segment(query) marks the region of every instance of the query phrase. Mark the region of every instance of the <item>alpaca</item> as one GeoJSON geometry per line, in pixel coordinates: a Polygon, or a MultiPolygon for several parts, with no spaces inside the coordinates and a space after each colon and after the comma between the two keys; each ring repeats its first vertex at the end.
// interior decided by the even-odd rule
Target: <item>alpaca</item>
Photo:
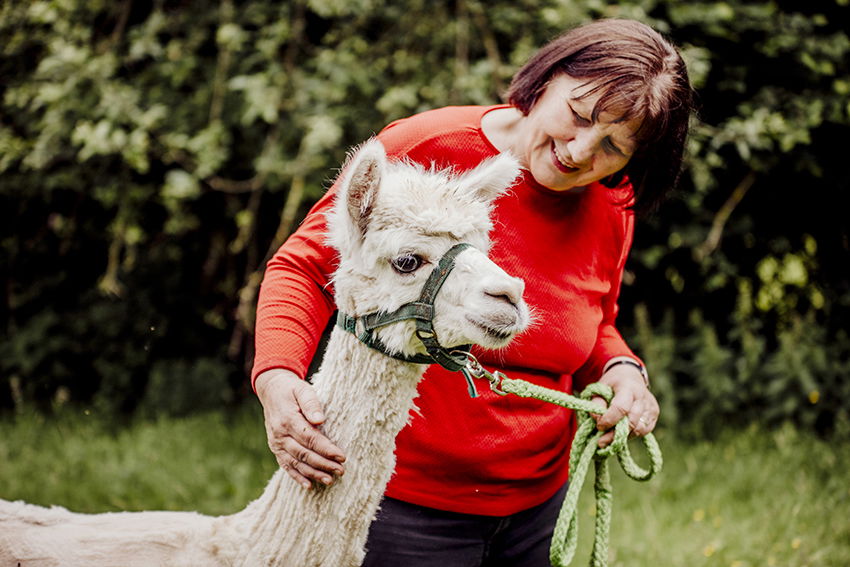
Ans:
{"type": "Polygon", "coordinates": [[[190,512],[150,512],[77,514],[58,507],[48,509],[19,502],[0,501],[0,567],[235,566],[343,567],[361,565],[368,531],[394,467],[395,437],[408,420],[425,364],[410,361],[426,355],[417,321],[408,319],[380,325],[373,334],[384,353],[361,342],[364,315],[392,312],[418,299],[423,285],[448,249],[458,248],[454,267],[434,300],[433,332],[447,350],[473,343],[489,348],[501,348],[528,325],[529,311],[522,298],[524,282],[507,274],[487,258],[492,202],[511,186],[519,170],[515,158],[502,154],[461,175],[388,160],[380,142],[370,141],[349,159],[328,223],[328,242],[339,252],[340,264],[333,277],[337,307],[356,324],[359,337],[342,326],[333,329],[322,365],[311,380],[326,412],[325,434],[347,452],[346,473],[332,485],[306,490],[278,469],[260,497],[241,511],[230,516],[210,517],[190,512]]]}

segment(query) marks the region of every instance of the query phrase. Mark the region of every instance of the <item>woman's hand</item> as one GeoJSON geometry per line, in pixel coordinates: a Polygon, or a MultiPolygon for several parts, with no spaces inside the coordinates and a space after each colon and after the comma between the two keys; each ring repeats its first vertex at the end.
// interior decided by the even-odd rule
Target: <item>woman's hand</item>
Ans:
{"type": "Polygon", "coordinates": [[[331,442],[318,428],[325,420],[323,410],[312,386],[292,372],[284,369],[273,369],[258,375],[255,384],[256,392],[263,406],[268,443],[280,466],[294,479],[306,488],[310,488],[312,480],[328,485],[334,481],[334,477],[342,475],[344,471],[342,463],[346,460],[342,450],[331,442]]]}
{"type": "MultiPolygon", "coordinates": [[[[614,434],[613,427],[624,416],[628,417],[632,434],[636,436],[644,436],[653,431],[657,422],[660,410],[657,400],[646,385],[644,378],[639,369],[630,364],[617,364],[610,367],[598,381],[611,387],[614,392],[614,396],[606,411],[600,416],[596,417],[597,427],[600,431],[608,431],[599,439],[599,447],[605,447],[613,441],[614,434]]],[[[597,397],[593,399],[605,405],[605,401],[601,398],[597,397]]]]}

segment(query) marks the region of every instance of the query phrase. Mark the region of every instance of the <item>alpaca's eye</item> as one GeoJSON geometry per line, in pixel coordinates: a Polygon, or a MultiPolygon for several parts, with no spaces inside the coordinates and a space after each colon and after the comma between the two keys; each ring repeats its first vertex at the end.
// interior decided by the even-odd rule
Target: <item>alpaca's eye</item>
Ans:
{"type": "Polygon", "coordinates": [[[391,264],[396,271],[400,273],[411,273],[417,270],[422,265],[423,260],[420,256],[413,254],[405,254],[391,260],[391,264]]]}

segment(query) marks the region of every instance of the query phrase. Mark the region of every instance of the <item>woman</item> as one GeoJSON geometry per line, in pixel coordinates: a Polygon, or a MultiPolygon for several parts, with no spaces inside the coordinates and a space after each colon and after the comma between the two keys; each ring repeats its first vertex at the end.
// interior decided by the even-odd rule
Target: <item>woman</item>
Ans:
{"type": "MultiPolygon", "coordinates": [[[[491,257],[509,273],[526,279],[526,301],[535,308],[536,325],[502,352],[477,354],[486,367],[549,387],[572,391],[598,380],[612,387],[616,395],[597,423],[605,431],[626,415],[634,435],[645,435],[654,429],[660,408],[649,389],[643,364],[627,346],[614,325],[622,273],[631,244],[635,210],[651,210],[673,186],[678,176],[692,102],[685,66],[675,49],[650,27],[629,20],[602,20],[569,31],[540,50],[513,78],[506,106],[441,108],[392,123],[378,135],[391,157],[465,170],[502,151],[512,151],[525,167],[520,182],[497,202],[491,257]]],[[[365,565],[487,565],[548,566],[548,547],[567,480],[569,446],[574,433],[571,413],[555,405],[489,393],[470,400],[463,379],[434,365],[419,387],[418,412],[397,439],[397,465],[378,518],[371,527],[365,565]]],[[[281,466],[306,487],[313,481],[329,484],[344,471],[345,454],[316,428],[325,418],[304,374],[334,307],[327,285],[335,257],[323,242],[324,212],[331,202],[332,188],[269,263],[258,306],[254,384],[264,408],[270,446],[281,466]]],[[[600,442],[610,443],[610,431],[600,442]]]]}

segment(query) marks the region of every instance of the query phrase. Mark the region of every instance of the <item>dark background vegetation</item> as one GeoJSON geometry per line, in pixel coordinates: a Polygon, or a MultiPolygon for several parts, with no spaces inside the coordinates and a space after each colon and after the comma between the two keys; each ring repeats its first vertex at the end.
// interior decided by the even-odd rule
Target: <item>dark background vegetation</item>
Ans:
{"type": "Polygon", "coordinates": [[[234,405],[248,397],[254,308],[264,263],[326,187],[350,148],[398,117],[449,104],[497,103],[513,73],[538,46],[570,26],[600,17],[629,17],[651,24],[682,47],[701,103],[689,148],[687,169],[678,193],[657,214],[640,222],[622,296],[620,327],[649,365],[667,426],[708,436],[731,424],[792,422],[825,434],[850,434],[850,361],[850,175],[847,168],[850,133],[850,7],[847,0],[815,2],[630,0],[611,4],[595,0],[479,0],[382,2],[375,0],[205,1],[6,0],[0,9],[0,413],[31,405],[49,411],[69,404],[124,415],[181,414],[234,405]]]}

